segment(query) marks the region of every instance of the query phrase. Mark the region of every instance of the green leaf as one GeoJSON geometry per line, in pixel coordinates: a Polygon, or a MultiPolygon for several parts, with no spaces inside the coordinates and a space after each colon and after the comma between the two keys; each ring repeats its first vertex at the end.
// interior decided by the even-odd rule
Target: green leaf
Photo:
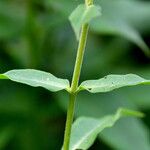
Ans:
{"type": "Polygon", "coordinates": [[[103,22],[103,17],[101,21],[102,22],[96,21],[94,22],[92,28],[92,30],[98,33],[103,33],[111,35],[116,35],[121,36],[136,44],[138,47],[142,49],[145,54],[145,55],[150,56],[150,52],[149,48],[144,41],[141,36],[139,32],[131,25],[127,23],[126,23],[123,21],[117,20],[119,21],[115,22],[106,21],[105,18],[103,22]]]}
{"type": "Polygon", "coordinates": [[[101,10],[100,6],[90,5],[92,6],[87,6],[83,4],[82,4],[78,6],[72,13],[69,18],[70,21],[75,33],[77,40],[79,40],[79,36],[81,28],[82,25],[86,23],[89,23],[92,19],[101,15],[101,10]]]}
{"type": "Polygon", "coordinates": [[[100,119],[90,118],[86,117],[82,117],[76,120],[74,124],[73,125],[71,136],[70,150],[82,149],[85,150],[89,148],[93,143],[96,138],[100,132],[106,128],[111,127],[115,124],[117,120],[124,116],[130,116],[143,117],[143,114],[139,112],[135,111],[133,111],[126,109],[118,109],[118,110],[115,115],[106,116],[100,119]]]}
{"type": "MultiPolygon", "coordinates": [[[[117,150],[148,150],[150,149],[149,134],[148,128],[144,122],[139,118],[125,117],[127,118],[122,119],[118,122],[113,127],[103,131],[98,137],[98,138],[101,144],[102,141],[106,144],[112,149],[117,150]]],[[[139,109],[132,101],[132,99],[128,99],[128,98],[124,96],[122,92],[121,93],[119,92],[123,90],[127,88],[117,90],[107,93],[98,93],[93,95],[93,94],[82,92],[78,94],[78,101],[76,105],[77,105],[75,113],[76,118],[80,117],[81,116],[88,116],[96,118],[100,118],[106,115],[111,114],[120,107],[122,108],[126,108],[135,110],[139,110],[139,109]],[[90,105],[90,110],[89,108],[90,105]]],[[[61,107],[65,110],[67,110],[68,103],[67,96],[68,98],[67,93],[62,91],[63,92],[59,92],[56,96],[58,96],[58,101],[61,107]]],[[[134,91],[135,94],[137,94],[137,91],[134,91]]],[[[145,119],[147,118],[146,116],[145,119]]]]}
{"type": "Polygon", "coordinates": [[[0,79],[6,79],[6,78],[11,80],[14,81],[22,83],[35,87],[42,87],[54,92],[59,91],[65,89],[66,91],[69,87],[69,81],[65,79],[61,79],[56,77],[49,73],[37,70],[31,69],[21,69],[19,70],[12,70],[0,75],[0,79]]]}
{"type": "Polygon", "coordinates": [[[130,25],[128,24],[123,23],[125,24],[122,26],[123,28],[120,27],[118,30],[119,31],[120,29],[120,33],[117,35],[121,35],[134,43],[140,48],[142,49],[145,54],[145,55],[150,56],[150,50],[149,48],[144,41],[141,36],[139,32],[130,25]]]}
{"type": "MultiPolygon", "coordinates": [[[[141,36],[140,33],[149,31],[150,22],[148,21],[150,17],[150,11],[149,6],[150,8],[150,2],[146,1],[141,1],[133,0],[135,1],[128,0],[122,1],[124,0],[116,0],[112,1],[108,0],[100,0],[102,1],[97,1],[97,2],[101,7],[103,11],[103,14],[100,20],[96,19],[92,22],[91,29],[93,31],[98,34],[111,35],[115,35],[123,37],[134,43],[141,48],[146,55],[149,55],[149,49],[148,47],[141,36]],[[142,22],[146,22],[145,24],[142,22]]],[[[61,12],[59,13],[64,14],[65,17],[68,16],[71,11],[71,9],[79,2],[77,1],[72,2],[65,0],[60,4],[59,0],[55,0],[55,2],[50,0],[45,0],[49,2],[51,6],[53,6],[55,10],[61,12]]],[[[82,16],[80,15],[84,13],[82,12],[81,12],[79,16],[82,16]]]]}
{"type": "Polygon", "coordinates": [[[103,78],[96,80],[89,80],[82,82],[80,86],[79,87],[78,91],[82,90],[86,90],[92,93],[103,92],[108,92],[113,90],[116,89],[127,86],[131,86],[143,84],[150,84],[150,80],[147,80],[139,76],[132,74],[128,74],[126,75],[110,75],[106,76],[103,78]]]}
{"type": "Polygon", "coordinates": [[[101,21],[97,20],[94,21],[91,27],[93,31],[97,32],[95,33],[105,34],[122,36],[131,41],[141,48],[146,55],[150,56],[150,52],[149,48],[144,41],[141,36],[139,32],[138,28],[142,28],[140,27],[144,25],[142,25],[144,20],[146,19],[147,20],[150,16],[150,10],[149,8],[150,4],[149,2],[135,1],[126,0],[126,1],[119,0],[115,1],[103,0],[99,2],[101,4],[103,11],[103,16],[101,17],[101,21]],[[139,10],[140,7],[140,12],[139,10]]]}

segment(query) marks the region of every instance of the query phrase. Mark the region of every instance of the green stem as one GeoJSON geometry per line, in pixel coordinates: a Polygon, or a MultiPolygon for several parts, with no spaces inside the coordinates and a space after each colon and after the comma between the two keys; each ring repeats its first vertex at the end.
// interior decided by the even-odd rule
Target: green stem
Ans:
{"type": "Polygon", "coordinates": [[[69,146],[70,140],[71,130],[73,119],[75,106],[76,94],[70,94],[69,101],[68,109],[67,113],[67,117],[65,131],[64,139],[63,150],[69,150],[69,146]]]}
{"type": "Polygon", "coordinates": [[[63,150],[69,150],[70,137],[71,133],[71,129],[73,120],[74,112],[76,97],[77,94],[76,93],[78,86],[79,79],[82,65],[84,53],[85,48],[86,44],[87,37],[88,31],[88,24],[86,24],[82,26],[82,28],[79,44],[77,52],[76,60],[73,76],[71,87],[71,90],[69,102],[67,114],[67,118],[65,132],[64,139],[63,150]]]}
{"type": "Polygon", "coordinates": [[[80,39],[78,48],[77,53],[75,66],[72,80],[71,91],[73,93],[75,93],[78,87],[78,85],[81,69],[83,60],[84,54],[86,43],[88,31],[89,26],[88,24],[84,24],[82,27],[80,39]]]}
{"type": "MultiPolygon", "coordinates": [[[[89,25],[87,24],[83,24],[85,25],[82,25],[81,33],[80,37],[79,44],[77,52],[76,60],[74,70],[72,81],[71,87],[71,91],[69,101],[68,109],[67,113],[67,117],[65,131],[63,147],[63,150],[69,150],[70,139],[71,135],[71,131],[73,119],[75,106],[76,97],[77,93],[76,93],[78,86],[80,76],[82,65],[84,54],[87,38],[89,25]]],[[[85,4],[88,6],[93,4],[93,0],[85,0],[85,4]]]]}

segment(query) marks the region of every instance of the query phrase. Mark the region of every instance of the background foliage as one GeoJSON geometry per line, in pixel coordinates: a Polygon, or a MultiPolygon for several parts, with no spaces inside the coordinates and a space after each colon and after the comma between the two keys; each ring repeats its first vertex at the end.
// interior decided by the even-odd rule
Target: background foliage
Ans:
{"type": "MultiPolygon", "coordinates": [[[[61,78],[67,78],[71,80],[76,52],[77,43],[72,29],[68,19],[70,12],[80,3],[84,2],[81,0],[76,1],[58,0],[0,0],[0,72],[3,73],[10,69],[23,68],[30,68],[39,69],[50,72],[61,78]]],[[[103,16],[91,24],[91,26],[81,78],[81,81],[89,79],[96,79],[112,73],[119,74],[135,73],[150,80],[150,59],[146,56],[148,49],[147,44],[150,48],[150,2],[145,0],[96,0],[96,3],[101,5],[103,16]]],[[[33,88],[25,85],[14,83],[10,81],[0,81],[1,90],[0,95],[0,149],[7,150],[38,150],[45,149],[58,150],[62,145],[67,103],[67,97],[65,92],[61,92],[54,94],[41,88],[33,88]]],[[[130,88],[124,88],[105,94],[99,94],[93,95],[86,92],[81,92],[78,97],[75,116],[88,116],[101,117],[106,114],[114,113],[118,107],[123,106],[127,108],[131,108],[143,111],[146,115],[145,119],[126,118],[121,120],[112,128],[106,130],[100,134],[91,150],[103,149],[106,150],[150,150],[150,140],[149,133],[150,123],[149,119],[150,111],[150,94],[148,86],[139,86],[130,88]]]]}

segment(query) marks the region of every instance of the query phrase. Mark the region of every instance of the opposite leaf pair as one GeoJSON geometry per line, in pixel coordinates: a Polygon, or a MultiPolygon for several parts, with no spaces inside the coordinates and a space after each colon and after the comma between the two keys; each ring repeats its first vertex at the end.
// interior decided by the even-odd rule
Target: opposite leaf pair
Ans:
{"type": "MultiPolygon", "coordinates": [[[[80,149],[85,150],[89,148],[93,143],[98,134],[105,128],[113,126],[116,121],[123,116],[133,116],[142,117],[143,115],[142,113],[125,109],[119,109],[116,113],[115,115],[106,116],[106,117],[99,119],[90,118],[82,117],[76,120],[74,124],[72,129],[69,150],[73,150],[80,149]]],[[[12,70],[0,75],[0,79],[10,79],[10,80],[26,84],[35,87],[42,87],[47,89],[53,92],[59,91],[64,89],[70,93],[70,88],[69,81],[65,79],[61,79],[56,77],[49,73],[41,71],[30,69],[24,69],[20,70],[12,70]]],[[[150,80],[146,80],[136,75],[130,74],[126,75],[109,75],[101,79],[85,81],[81,83],[76,92],[78,92],[82,90],[86,90],[92,93],[102,92],[106,92],[119,88],[126,86],[131,86],[141,84],[150,84],[150,80]]],[[[100,8],[99,6],[90,5],[90,6],[83,5],[79,5],[71,15],[69,19],[70,19],[72,25],[76,35],[77,39],[79,39],[80,30],[82,25],[88,23],[94,18],[101,15],[100,8]]]]}
{"type": "MultiPolygon", "coordinates": [[[[42,87],[49,90],[53,92],[59,91],[64,89],[70,92],[70,88],[69,81],[66,79],[62,79],[58,78],[51,74],[46,72],[32,69],[22,69],[18,70],[15,70],[9,71],[5,73],[0,75],[0,79],[10,79],[10,80],[22,83],[35,87],[42,87]]],[[[136,75],[132,74],[129,74],[125,75],[109,75],[97,80],[89,80],[82,82],[77,91],[78,92],[82,90],[86,90],[92,93],[104,92],[108,92],[113,90],[119,88],[127,86],[131,86],[143,84],[150,84],[150,80],[147,80],[136,75]]]]}
{"type": "MultiPolygon", "coordinates": [[[[115,115],[107,116],[103,118],[99,119],[85,117],[81,117],[74,122],[71,134],[71,138],[70,143],[69,150],[83,149],[84,150],[88,149],[93,143],[99,133],[106,128],[109,127],[113,126],[117,120],[121,118],[123,116],[133,116],[142,117],[143,115],[142,113],[125,109],[119,109],[116,113],[115,115]]],[[[26,84],[35,87],[42,87],[54,92],[65,89],[69,92],[70,87],[69,85],[69,81],[65,79],[61,79],[56,77],[49,73],[37,70],[29,69],[22,69],[20,70],[12,70],[0,75],[0,79],[10,79],[10,80],[26,84]]],[[[107,92],[120,87],[126,86],[130,86],[140,84],[149,84],[150,82],[149,80],[146,80],[136,75],[130,74],[126,75],[110,75],[98,80],[93,80],[85,81],[79,86],[78,91],[83,90],[88,90],[88,91],[93,93],[100,92],[107,92]]]]}

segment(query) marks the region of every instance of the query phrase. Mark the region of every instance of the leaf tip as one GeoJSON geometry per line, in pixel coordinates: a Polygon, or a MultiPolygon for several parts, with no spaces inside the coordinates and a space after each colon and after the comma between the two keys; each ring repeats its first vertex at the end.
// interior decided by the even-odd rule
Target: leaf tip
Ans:
{"type": "Polygon", "coordinates": [[[119,108],[117,112],[119,114],[123,116],[130,116],[141,117],[139,118],[145,117],[145,114],[139,111],[132,110],[123,108],[119,108]]]}

